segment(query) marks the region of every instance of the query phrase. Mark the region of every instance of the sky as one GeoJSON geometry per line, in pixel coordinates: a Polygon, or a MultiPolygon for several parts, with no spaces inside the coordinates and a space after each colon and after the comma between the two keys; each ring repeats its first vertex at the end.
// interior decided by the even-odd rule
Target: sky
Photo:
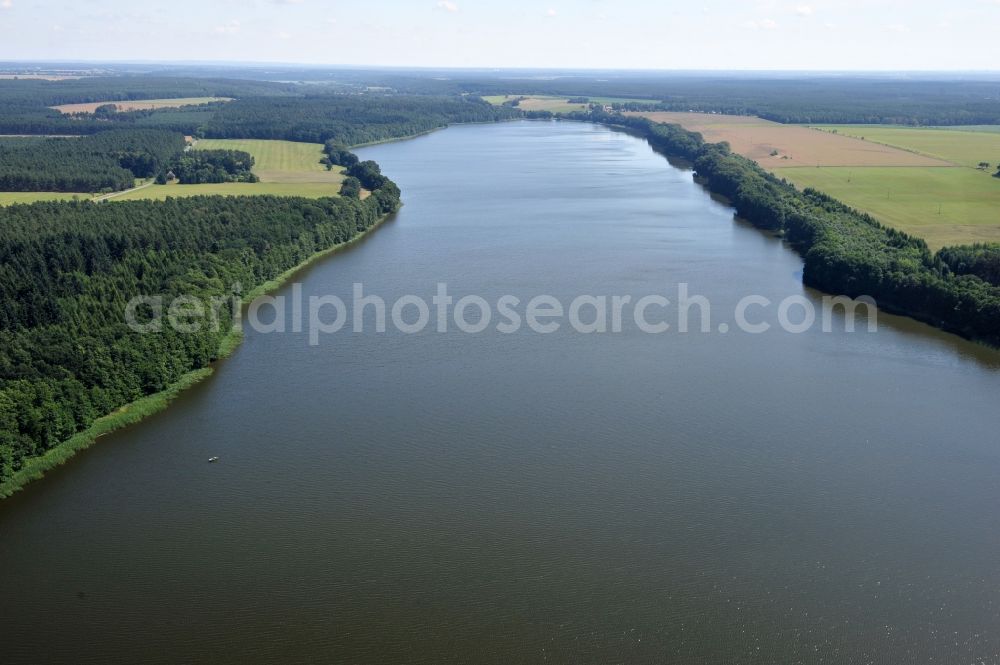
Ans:
{"type": "Polygon", "coordinates": [[[351,0],[167,0],[159,3],[130,0],[0,0],[0,60],[205,61],[240,61],[340,65],[531,68],[782,70],[1000,70],[1000,0],[746,0],[351,0]]]}

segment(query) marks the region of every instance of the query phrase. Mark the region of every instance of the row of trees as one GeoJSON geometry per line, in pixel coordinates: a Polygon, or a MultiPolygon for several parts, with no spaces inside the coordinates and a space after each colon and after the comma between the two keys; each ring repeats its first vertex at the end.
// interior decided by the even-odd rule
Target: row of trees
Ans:
{"type": "Polygon", "coordinates": [[[182,334],[165,325],[161,332],[141,334],[127,327],[125,317],[126,304],[137,295],[163,295],[166,302],[179,295],[222,299],[233,295],[234,284],[245,292],[275,277],[320,251],[353,238],[399,206],[399,189],[387,180],[364,201],[353,198],[308,199],[284,197],[198,197],[96,204],[85,202],[49,202],[0,208],[0,483],[12,476],[28,458],[39,455],[128,402],[163,389],[189,371],[205,366],[216,358],[234,312],[229,304],[219,309],[221,326],[182,334]]]}
{"type": "Polygon", "coordinates": [[[153,177],[183,151],[185,144],[183,135],[173,132],[143,129],[139,130],[115,130],[81,138],[11,139],[0,143],[0,191],[45,191],[88,192],[121,190],[133,186],[135,178],[153,177]]]}
{"type": "Polygon", "coordinates": [[[824,291],[856,297],[866,294],[876,299],[880,307],[912,317],[970,338],[1000,345],[1000,288],[997,283],[998,249],[997,245],[946,249],[933,255],[924,241],[888,227],[816,190],[798,191],[793,185],[767,172],[752,161],[731,152],[727,144],[709,144],[699,135],[675,125],[653,123],[646,119],[594,112],[576,117],[630,128],[644,135],[657,150],[689,159],[711,190],[730,198],[739,215],[757,226],[782,233],[804,258],[804,282],[824,291]]]}

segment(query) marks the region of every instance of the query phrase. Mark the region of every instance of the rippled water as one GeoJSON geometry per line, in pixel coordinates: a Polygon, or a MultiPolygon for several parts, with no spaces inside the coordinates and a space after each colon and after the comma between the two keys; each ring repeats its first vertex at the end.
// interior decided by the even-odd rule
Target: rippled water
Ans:
{"type": "MultiPolygon", "coordinates": [[[[310,348],[306,334],[248,335],[245,343],[212,379],[184,395],[170,410],[103,442],[0,507],[0,639],[3,663],[213,662],[492,663],[997,663],[1000,658],[1000,355],[905,320],[883,316],[879,333],[644,334],[628,325],[622,334],[532,333],[335,334],[310,348]]],[[[635,138],[590,124],[524,123],[453,128],[415,140],[363,149],[404,189],[405,208],[365,242],[303,274],[303,293],[350,296],[353,281],[389,300],[410,292],[429,299],[442,281],[456,297],[604,294],[675,295],[678,281],[710,298],[721,323],[742,295],[821,297],[801,287],[801,261],[777,240],[733,220],[733,212],[635,138]]]]}

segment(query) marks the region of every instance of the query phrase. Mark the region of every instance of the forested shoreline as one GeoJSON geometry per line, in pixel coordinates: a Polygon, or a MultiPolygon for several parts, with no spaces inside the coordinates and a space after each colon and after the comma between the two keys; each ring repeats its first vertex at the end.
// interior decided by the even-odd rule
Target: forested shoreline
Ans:
{"type": "MultiPolygon", "coordinates": [[[[381,175],[377,186],[368,198],[200,197],[94,205],[88,202],[46,202],[0,209],[0,411],[0,496],[7,495],[61,459],[60,444],[87,434],[91,424],[126,405],[159,394],[223,356],[232,333],[233,300],[276,279],[312,257],[357,238],[399,207],[401,194],[393,182],[381,175]],[[165,325],[160,332],[140,334],[125,325],[126,303],[138,295],[162,295],[165,301],[183,295],[228,303],[219,308],[220,325],[185,334],[165,325]]],[[[121,412],[122,423],[130,422],[129,414],[121,412]]]]}
{"type": "Polygon", "coordinates": [[[628,117],[596,110],[589,113],[573,113],[565,117],[630,129],[645,138],[658,151],[688,160],[709,189],[728,198],[740,216],[759,228],[782,234],[804,260],[803,282],[826,292],[853,297],[872,296],[885,311],[901,314],[970,339],[1000,347],[1000,288],[996,284],[998,254],[994,246],[946,248],[934,255],[922,240],[883,225],[869,215],[854,210],[827,195],[811,189],[802,191],[764,170],[753,161],[731,152],[728,144],[708,144],[701,135],[672,124],[657,123],[641,117],[628,117]]]}
{"type": "MultiPolygon", "coordinates": [[[[323,143],[328,168],[343,167],[346,173],[339,198],[311,199],[264,196],[171,198],[166,201],[88,202],[50,202],[0,208],[0,340],[0,497],[9,493],[90,443],[98,434],[133,421],[149,408],[161,408],[172,394],[198,377],[227,350],[233,307],[222,308],[223,324],[216,330],[182,334],[167,327],[155,334],[138,334],[125,326],[125,305],[135,295],[194,296],[206,301],[232,295],[232,285],[239,284],[244,294],[268,283],[312,257],[357,238],[400,205],[400,192],[374,161],[359,161],[348,146],[408,137],[459,122],[492,122],[521,116],[517,110],[497,108],[476,97],[366,96],[325,95],[311,97],[251,97],[219,107],[202,133],[216,137],[279,139],[323,143]]],[[[10,170],[38,174],[37,187],[123,188],[138,176],[191,183],[253,180],[251,155],[237,151],[183,152],[183,136],[174,130],[112,130],[118,123],[110,120],[105,131],[84,138],[0,141],[24,158],[8,164],[10,170]],[[145,161],[125,150],[99,150],[138,136],[163,138],[163,145],[143,152],[145,161]],[[104,170],[115,172],[117,180],[101,180],[104,170]]]]}
{"type": "MultiPolygon", "coordinates": [[[[197,121],[197,133],[215,138],[280,139],[324,144],[325,165],[346,170],[339,198],[309,199],[271,196],[201,197],[109,203],[49,202],[0,209],[0,497],[43,469],[64,441],[85,439],[92,423],[124,406],[174,388],[222,355],[227,326],[213,332],[140,335],[124,326],[125,303],[139,294],[192,295],[205,299],[231,296],[233,283],[250,292],[317,254],[355,239],[399,206],[400,192],[373,161],[359,161],[348,146],[409,137],[455,123],[553,117],[549,112],[524,112],[467,95],[305,94],[290,86],[249,82],[149,82],[137,89],[126,78],[102,93],[84,94],[94,82],[84,82],[64,99],[58,85],[25,85],[26,94],[0,101],[0,133],[11,109],[32,109],[31,117],[55,119],[49,130],[77,121],[88,136],[63,139],[0,139],[0,188],[12,191],[92,191],[125,189],[140,177],[175,178],[182,183],[253,181],[251,154],[228,150],[186,152],[179,130],[120,128],[157,115],[107,113],[111,119],[57,119],[39,103],[158,95],[248,93],[241,99],[214,107],[197,121]]],[[[804,258],[804,282],[831,293],[874,297],[880,306],[975,340],[1000,346],[1000,254],[995,246],[948,247],[933,255],[922,240],[895,231],[815,190],[800,191],[750,161],[681,127],[595,110],[565,117],[630,129],[647,139],[659,151],[689,159],[708,188],[731,199],[739,214],[760,228],[782,234],[804,258]]]]}

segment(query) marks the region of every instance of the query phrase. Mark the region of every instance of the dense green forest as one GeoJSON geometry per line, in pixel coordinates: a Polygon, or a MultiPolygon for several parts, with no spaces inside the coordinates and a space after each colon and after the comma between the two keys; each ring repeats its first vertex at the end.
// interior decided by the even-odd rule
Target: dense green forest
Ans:
{"type": "Polygon", "coordinates": [[[458,77],[454,83],[462,91],[485,95],[508,94],[547,94],[565,97],[598,96],[653,100],[658,111],[698,111],[757,116],[782,123],[810,123],[944,125],[1000,124],[1000,82],[985,80],[950,80],[850,77],[797,76],[784,78],[748,75],[740,77],[709,76],[636,75],[613,77],[564,76],[550,80],[507,77],[500,79],[458,77]]]}
{"type": "MultiPolygon", "coordinates": [[[[733,74],[607,71],[596,72],[545,70],[447,70],[398,71],[291,69],[285,80],[311,80],[344,90],[362,91],[376,85],[396,93],[432,95],[552,95],[568,99],[606,97],[649,100],[664,110],[750,114],[785,123],[867,123],[927,125],[1000,124],[1000,76],[988,75],[943,78],[937,74],[879,75],[768,74],[764,73],[733,74]]],[[[251,76],[252,69],[241,74],[234,70],[211,70],[215,76],[251,76]]]]}
{"type": "Polygon", "coordinates": [[[215,138],[248,138],[281,139],[322,143],[330,139],[354,145],[415,134],[458,122],[489,122],[517,116],[513,109],[497,109],[477,98],[453,92],[447,95],[351,93],[340,87],[324,87],[230,79],[126,76],[59,81],[0,80],[0,134],[92,134],[118,128],[140,127],[170,129],[187,134],[200,134],[215,138]],[[107,108],[96,114],[63,115],[49,106],[71,103],[211,96],[236,98],[235,102],[166,109],[117,112],[107,108]]]}
{"type": "MultiPolygon", "coordinates": [[[[472,93],[521,93],[650,98],[664,108],[753,113],[785,122],[902,122],[908,124],[1000,123],[996,85],[988,82],[869,81],[710,79],[641,76],[597,78],[508,78],[487,74],[438,78],[425,75],[368,72],[368,82],[381,77],[394,94],[360,92],[353,79],[326,87],[213,79],[122,77],[73,81],[0,81],[0,134],[62,133],[86,135],[72,139],[0,139],[0,190],[98,191],[130,187],[136,177],[164,176],[170,169],[181,182],[218,182],[251,178],[252,156],[234,151],[184,152],[183,132],[219,138],[282,139],[323,143],[327,166],[346,169],[341,198],[201,197],[105,204],[58,202],[0,208],[0,485],[34,458],[120,406],[160,390],[216,358],[227,326],[194,334],[131,332],[124,324],[125,303],[137,294],[227,296],[237,282],[247,292],[323,249],[349,240],[399,205],[399,191],[374,162],[358,160],[348,146],[412,135],[454,123],[552,116],[490,105],[472,93]],[[203,107],[120,113],[107,109],[93,116],[71,119],[46,107],[61,103],[184,96],[231,96],[237,101],[203,107]],[[361,201],[362,189],[374,194],[361,201]]],[[[874,296],[882,306],[972,338],[1000,344],[1000,290],[997,246],[956,247],[932,254],[924,242],[890,229],[814,190],[799,191],[748,160],[679,127],[594,110],[569,117],[629,128],[646,137],[657,150],[687,158],[710,189],[730,198],[741,215],[759,227],[782,233],[805,258],[804,281],[827,292],[874,296]]]]}
{"type": "Polygon", "coordinates": [[[191,184],[237,182],[258,182],[258,178],[251,170],[254,164],[254,157],[247,152],[232,150],[197,150],[183,153],[172,160],[169,165],[162,169],[156,180],[161,184],[166,183],[172,175],[180,184],[191,184]]]}
{"type": "Polygon", "coordinates": [[[205,366],[218,356],[221,341],[231,327],[232,305],[220,308],[221,326],[184,334],[164,326],[161,332],[142,334],[128,329],[125,319],[126,304],[136,295],[162,294],[167,302],[176,295],[192,295],[207,299],[231,297],[236,284],[244,293],[292,268],[315,253],[347,241],[367,229],[399,206],[399,189],[387,179],[364,201],[349,198],[307,199],[264,196],[246,197],[202,197],[96,204],[85,202],[40,203],[0,209],[0,476],[0,485],[18,471],[27,459],[38,456],[120,406],[163,389],[190,371],[205,366]]]}
{"type": "Polygon", "coordinates": [[[457,96],[445,97],[429,96],[341,95],[326,94],[298,98],[276,97],[244,98],[224,105],[204,129],[204,136],[212,138],[240,138],[277,139],[321,143],[332,141],[345,145],[357,145],[417,134],[455,123],[472,122],[492,122],[516,117],[520,114],[514,109],[495,107],[478,98],[457,96]]]}
{"type": "Polygon", "coordinates": [[[391,72],[334,70],[296,72],[305,80],[325,80],[326,84],[305,85],[240,79],[157,76],[120,76],[61,81],[0,80],[0,134],[91,134],[122,126],[160,128],[220,138],[276,138],[317,142],[333,139],[353,145],[413,134],[450,123],[492,121],[516,116],[517,111],[509,105],[500,110],[483,107],[473,96],[499,94],[543,94],[582,99],[599,96],[644,99],[650,102],[615,105],[619,110],[644,108],[674,111],[703,111],[754,115],[784,123],[880,123],[924,125],[1000,124],[1000,83],[988,80],[951,80],[850,77],[791,76],[787,77],[630,74],[551,76],[482,72],[391,72]],[[65,116],[47,107],[64,103],[208,96],[237,97],[236,103],[196,107],[112,113],[105,116],[65,116]],[[370,86],[382,87],[386,92],[370,93],[370,86]]]}
{"type": "Polygon", "coordinates": [[[597,112],[570,114],[575,118],[626,127],[643,135],[657,150],[691,160],[697,174],[711,190],[729,198],[740,216],[759,227],[781,233],[804,258],[804,282],[829,293],[858,297],[864,295],[874,297],[882,309],[906,315],[969,338],[1000,345],[1000,289],[995,283],[996,247],[947,249],[934,256],[923,241],[882,225],[868,215],[858,212],[818,191],[808,189],[803,192],[759,167],[755,162],[730,152],[728,144],[707,144],[700,135],[675,125],[655,123],[643,118],[620,116],[597,112]]]}
{"type": "Polygon", "coordinates": [[[23,79],[13,80],[0,80],[0,134],[91,134],[125,126],[171,129],[191,134],[212,115],[193,117],[190,109],[145,111],[117,113],[102,118],[65,115],[49,107],[63,104],[191,97],[226,97],[278,95],[292,94],[296,87],[292,85],[259,81],[195,78],[132,76],[114,76],[52,81],[23,79]]]}
{"type": "Polygon", "coordinates": [[[143,129],[139,130],[116,130],[79,138],[16,139],[0,143],[0,191],[49,191],[82,192],[113,191],[132,187],[136,178],[153,177],[184,150],[185,142],[182,134],[158,130],[143,129]]]}
{"type": "Polygon", "coordinates": [[[996,286],[1000,286],[1000,244],[994,243],[967,246],[951,247],[942,248],[936,255],[955,275],[974,275],[996,286]]]}
{"type": "Polygon", "coordinates": [[[288,94],[295,89],[293,85],[260,81],[209,78],[144,76],[127,76],[92,77],[54,81],[25,79],[9,80],[0,80],[0,98],[9,103],[23,103],[46,107],[74,103],[196,97],[238,97],[246,95],[288,94]]]}

